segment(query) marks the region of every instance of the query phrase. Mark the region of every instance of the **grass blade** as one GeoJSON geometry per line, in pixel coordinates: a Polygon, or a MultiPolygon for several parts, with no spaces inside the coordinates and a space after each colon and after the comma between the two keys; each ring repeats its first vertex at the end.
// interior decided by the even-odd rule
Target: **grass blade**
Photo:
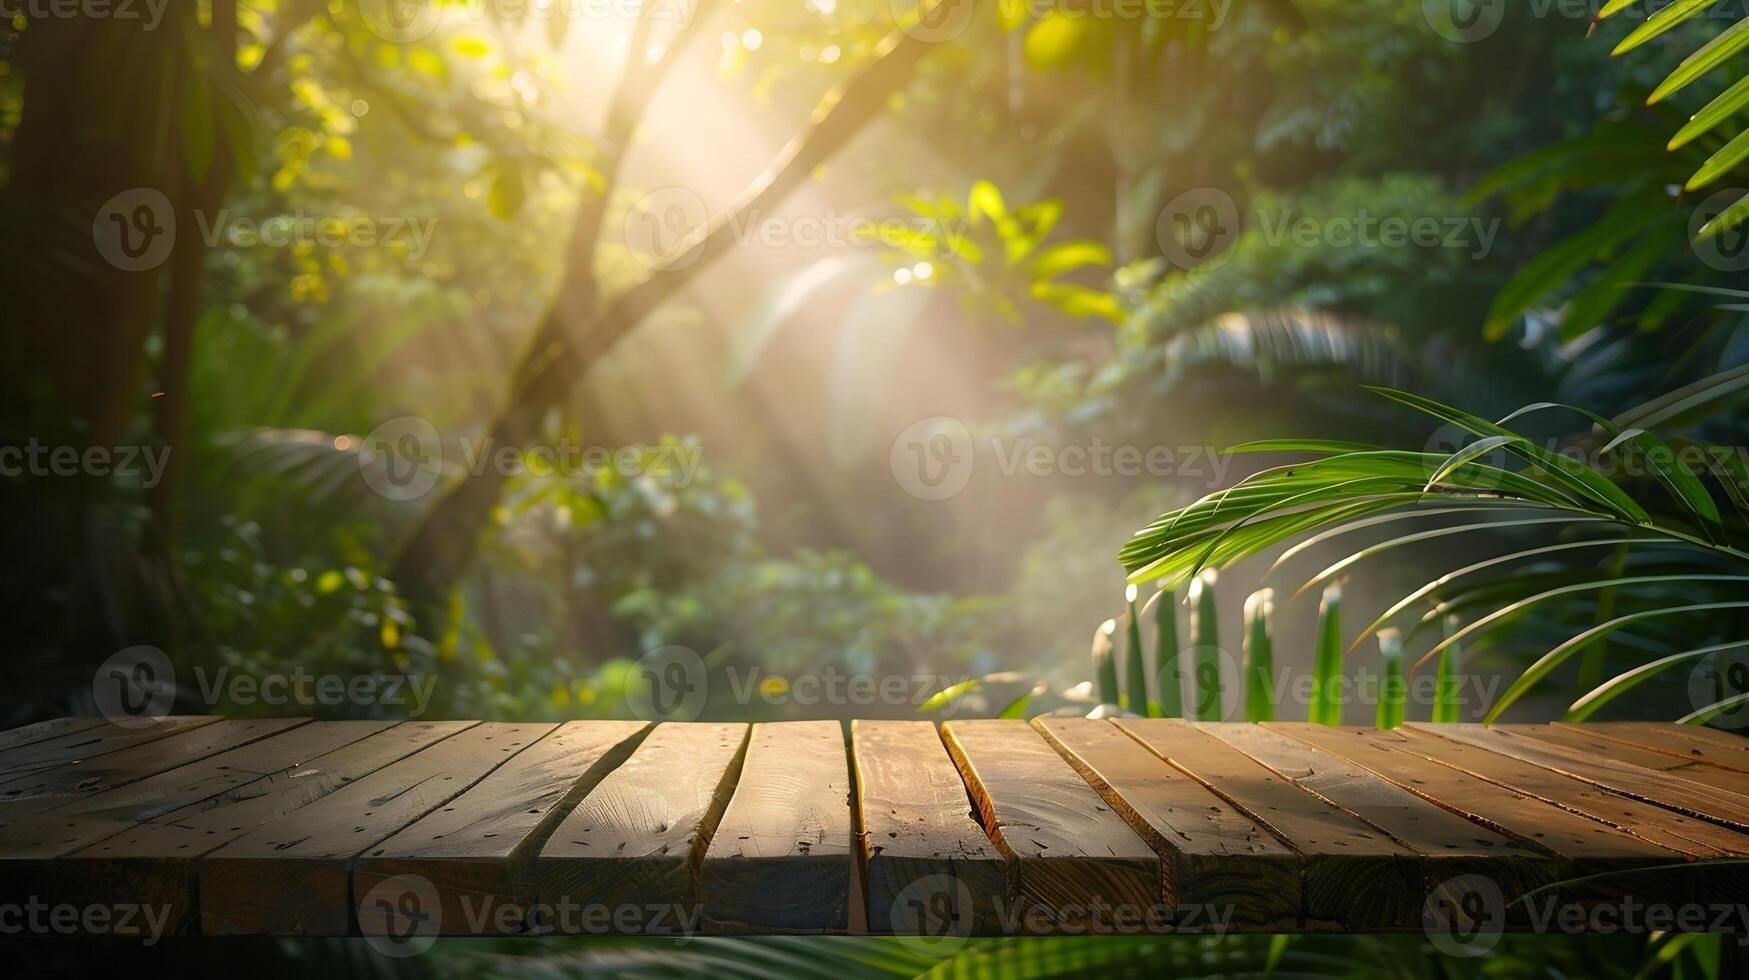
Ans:
{"type": "Polygon", "coordinates": [[[1195,704],[1197,719],[1204,721],[1221,721],[1221,698],[1220,651],[1216,599],[1214,589],[1216,574],[1213,569],[1205,569],[1191,583],[1187,597],[1191,605],[1190,637],[1195,664],[1195,704]]]}
{"type": "Polygon", "coordinates": [[[1101,704],[1118,705],[1119,685],[1116,663],[1113,654],[1113,637],[1117,628],[1117,620],[1107,620],[1096,631],[1092,646],[1092,658],[1095,676],[1096,691],[1101,704]]]}
{"type": "Polygon", "coordinates": [[[1247,600],[1244,607],[1245,629],[1242,657],[1245,695],[1245,720],[1249,722],[1274,721],[1272,628],[1273,620],[1273,590],[1265,588],[1254,592],[1247,600]]]}
{"type": "Polygon", "coordinates": [[[1378,633],[1381,662],[1381,676],[1376,715],[1376,729],[1385,730],[1401,727],[1404,722],[1405,706],[1405,683],[1403,671],[1403,652],[1401,631],[1394,629],[1384,629],[1378,633]]]}
{"type": "Polygon", "coordinates": [[[1125,591],[1128,608],[1126,638],[1126,663],[1119,703],[1122,708],[1141,714],[1147,705],[1147,685],[1140,625],[1136,604],[1137,586],[1129,585],[1125,591]]]}
{"type": "Polygon", "coordinates": [[[1155,662],[1157,701],[1150,703],[1149,717],[1180,717],[1182,713],[1181,675],[1178,660],[1180,651],[1177,628],[1177,611],[1176,594],[1171,590],[1164,590],[1156,596],[1155,621],[1156,632],[1155,647],[1155,662]]]}
{"type": "MultiPolygon", "coordinates": [[[[1436,690],[1430,720],[1436,723],[1457,723],[1461,721],[1461,704],[1462,698],[1460,690],[1462,647],[1454,643],[1441,652],[1438,665],[1436,690]]],[[[1446,624],[1448,634],[1453,631],[1457,620],[1448,617],[1446,624]]]]}
{"type": "Polygon", "coordinates": [[[1313,684],[1308,706],[1308,721],[1315,724],[1340,725],[1342,720],[1341,692],[1343,649],[1341,641],[1340,612],[1342,590],[1339,582],[1324,589],[1320,604],[1316,637],[1313,684]]]}

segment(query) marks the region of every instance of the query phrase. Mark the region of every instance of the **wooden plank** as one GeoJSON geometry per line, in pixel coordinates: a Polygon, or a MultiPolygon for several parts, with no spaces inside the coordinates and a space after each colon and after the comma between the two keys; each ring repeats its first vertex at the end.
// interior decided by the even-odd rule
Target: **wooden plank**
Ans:
{"type": "Polygon", "coordinates": [[[1307,929],[1399,927],[1418,920],[1426,897],[1415,854],[1361,821],[1286,781],[1242,752],[1180,719],[1120,719],[1116,723],[1156,754],[1206,786],[1249,817],[1268,828],[1303,856],[1302,907],[1307,929]]]}
{"type": "MultiPolygon", "coordinates": [[[[441,899],[438,934],[469,935],[512,933],[551,928],[531,919],[538,892],[533,873],[534,859],[561,818],[630,754],[649,724],[639,721],[571,721],[510,759],[464,793],[368,851],[353,864],[353,895],[362,896],[397,875],[418,875],[431,883],[441,899]]],[[[359,924],[364,935],[387,935],[391,926],[377,907],[360,903],[359,924]]]]}
{"type": "Polygon", "coordinates": [[[1501,834],[1413,794],[1349,760],[1257,725],[1208,723],[1197,726],[1228,743],[1303,790],[1368,823],[1418,855],[1423,872],[1423,893],[1430,893],[1455,876],[1478,874],[1489,876],[1508,900],[1558,880],[1558,867],[1544,855],[1527,850],[1501,834]]]}
{"type": "MultiPolygon", "coordinates": [[[[696,926],[699,907],[697,880],[704,855],[727,807],[741,766],[749,729],[747,724],[667,723],[658,725],[623,764],[605,777],[556,827],[535,861],[542,905],[604,909],[668,907],[677,911],[655,922],[653,913],[636,924],[652,932],[683,932],[696,926]]],[[[580,916],[574,929],[562,922],[559,931],[582,931],[590,926],[580,916]]]]}
{"type": "Polygon", "coordinates": [[[1080,718],[1038,718],[1033,723],[1107,803],[1151,846],[1162,862],[1165,902],[1175,910],[1196,906],[1223,910],[1223,919],[1254,928],[1294,929],[1300,922],[1302,857],[1256,822],[1236,810],[1193,778],[1180,772],[1110,722],[1080,718]]]}
{"type": "Polygon", "coordinates": [[[198,858],[363,776],[472,726],[474,722],[436,722],[407,721],[301,764],[236,787],[209,798],[153,817],[131,829],[44,864],[54,892],[78,904],[109,902],[125,893],[169,912],[168,932],[176,935],[199,929],[195,887],[198,858]]]}
{"type": "Polygon", "coordinates": [[[1006,899],[1006,860],[976,820],[966,787],[933,723],[926,721],[856,721],[852,723],[852,750],[856,776],[861,854],[868,890],[867,923],[872,932],[932,935],[999,931],[999,910],[1006,899]]]}
{"type": "Polygon", "coordinates": [[[699,892],[705,923],[723,932],[838,932],[848,928],[848,897],[854,864],[851,790],[847,751],[840,723],[827,720],[755,724],[751,732],[739,781],[701,863],[699,892]]]}
{"type": "Polygon", "coordinates": [[[1691,874],[1661,870],[1684,859],[1683,853],[1645,841],[1612,825],[1548,803],[1532,795],[1433,760],[1415,750],[1421,746],[1401,729],[1390,731],[1296,723],[1265,723],[1264,727],[1336,754],[1427,800],[1517,841],[1524,847],[1545,853],[1560,861],[1562,881],[1609,874],[1612,878],[1561,890],[1575,901],[1616,898],[1626,894],[1668,903],[1688,902],[1693,894],[1691,874]]]}
{"type": "Polygon", "coordinates": [[[4,766],[5,753],[30,744],[79,732],[109,724],[104,717],[76,717],[68,716],[38,722],[0,732],[0,767],[4,766]]]}
{"type": "Polygon", "coordinates": [[[286,935],[347,935],[355,920],[347,889],[352,859],[433,810],[448,803],[506,761],[556,728],[549,724],[482,723],[405,758],[235,840],[205,857],[199,870],[198,888],[204,934],[267,933],[286,935]]]}
{"type": "Polygon", "coordinates": [[[1473,725],[1413,723],[1407,727],[1416,732],[1467,744],[1548,769],[1608,790],[1740,830],[1749,829],[1749,797],[1676,776],[1654,772],[1591,753],[1542,742],[1519,733],[1489,726],[1473,725]]]}
{"type": "Polygon", "coordinates": [[[183,733],[222,721],[221,715],[172,716],[146,724],[119,725],[107,722],[24,744],[0,754],[0,796],[26,775],[47,769],[80,764],[85,761],[183,733]]]}
{"type": "Polygon", "coordinates": [[[10,861],[47,858],[67,854],[159,816],[253,782],[272,773],[292,769],[306,761],[389,727],[393,722],[347,721],[315,722],[106,791],[82,797],[17,820],[0,809],[0,868],[10,861]]]}
{"type": "Polygon", "coordinates": [[[1575,724],[1556,723],[1559,728],[1579,731],[1609,739],[1619,744],[1627,744],[1689,760],[1703,762],[1742,773],[1749,773],[1749,739],[1699,726],[1671,723],[1608,722],[1575,724]]]}
{"type": "Polygon", "coordinates": [[[1513,734],[1526,736],[1537,742],[1560,747],[1592,757],[1673,775],[1740,795],[1749,794],[1749,773],[1737,772],[1694,758],[1684,758],[1637,745],[1622,742],[1573,727],[1552,725],[1507,724],[1493,727],[1513,734]]]}
{"type": "Polygon", "coordinates": [[[105,746],[112,748],[93,758],[79,758],[50,767],[38,768],[0,786],[0,812],[10,821],[67,804],[75,800],[144,779],[263,738],[268,738],[308,723],[304,718],[223,720],[180,726],[176,733],[165,737],[115,748],[105,735],[105,746]]]}
{"type": "Polygon", "coordinates": [[[1069,931],[1101,928],[1110,909],[1124,909],[1131,915],[1151,912],[1167,902],[1160,857],[1100,796],[1035,728],[1020,720],[970,720],[944,723],[942,735],[978,810],[981,823],[1008,863],[1008,909],[1003,931],[1069,931]]]}

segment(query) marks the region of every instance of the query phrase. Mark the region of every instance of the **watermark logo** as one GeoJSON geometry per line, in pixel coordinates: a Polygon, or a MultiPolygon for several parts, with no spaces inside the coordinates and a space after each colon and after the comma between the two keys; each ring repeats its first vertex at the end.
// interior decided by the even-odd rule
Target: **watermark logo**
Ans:
{"type": "Polygon", "coordinates": [[[140,946],[155,946],[165,934],[172,910],[170,905],[139,903],[90,904],[51,903],[31,894],[22,901],[0,902],[0,936],[27,935],[105,935],[140,940],[140,946]]]}
{"type": "Polygon", "coordinates": [[[415,416],[401,416],[379,425],[365,437],[358,454],[358,464],[366,484],[379,495],[392,500],[411,500],[423,497],[435,487],[440,476],[443,460],[441,441],[435,427],[426,419],[415,416]]]}
{"type": "Polygon", "coordinates": [[[683,268],[696,262],[701,253],[686,253],[683,249],[694,230],[703,227],[708,219],[706,204],[697,193],[682,187],[666,187],[643,196],[626,214],[622,226],[622,238],[635,257],[649,268],[683,268]]]}
{"type": "Polygon", "coordinates": [[[159,267],[170,256],[176,236],[176,216],[168,197],[156,188],[140,187],[121,192],[112,197],[99,208],[92,225],[93,240],[99,254],[114,267],[129,272],[147,271],[159,267]]]}
{"type": "Polygon", "coordinates": [[[1422,9],[1424,18],[1433,31],[1447,41],[1461,44],[1481,41],[1494,34],[1503,21],[1507,0],[1423,0],[1422,9]]]}
{"type": "Polygon", "coordinates": [[[645,653],[633,666],[627,685],[627,700],[634,716],[647,721],[694,721],[702,713],[709,693],[708,673],[703,658],[689,648],[682,646],[663,646],[645,653]]]}
{"type": "Polygon", "coordinates": [[[1459,875],[1443,882],[1428,895],[1423,910],[1423,929],[1434,947],[1446,956],[1473,957],[1485,954],[1498,943],[1505,926],[1505,900],[1499,886],[1485,875],[1459,875]]]}
{"type": "Polygon", "coordinates": [[[909,36],[928,43],[940,43],[953,40],[962,35],[971,23],[976,5],[972,0],[889,0],[891,15],[901,30],[909,36]]]}
{"type": "Polygon", "coordinates": [[[1696,257],[1712,269],[1735,272],[1749,269],[1749,222],[1740,223],[1735,227],[1722,230],[1704,239],[1696,240],[1701,228],[1732,206],[1749,195],[1749,190],[1742,188],[1732,188],[1717,191],[1705,198],[1691,213],[1688,224],[1688,233],[1696,257]]]}
{"type": "Polygon", "coordinates": [[[437,0],[358,0],[358,13],[368,29],[382,39],[394,43],[411,43],[424,39],[434,31],[441,19],[441,11],[437,0]]]}
{"type": "Polygon", "coordinates": [[[963,490],[971,478],[975,465],[973,441],[968,428],[960,420],[944,415],[919,420],[906,427],[893,442],[889,456],[890,470],[900,487],[912,496],[924,500],[936,501],[953,497],[963,490]]]}
{"type": "Polygon", "coordinates": [[[973,929],[974,913],[972,894],[966,884],[951,874],[933,874],[915,880],[896,894],[888,912],[889,929],[897,935],[899,944],[910,951],[932,957],[944,957],[958,951],[966,944],[973,929]]]}
{"type": "MultiPolygon", "coordinates": [[[[1696,711],[1730,699],[1749,695],[1749,650],[1739,648],[1732,650],[1716,651],[1701,658],[1690,673],[1688,686],[1691,704],[1696,711]]],[[[1749,726],[1749,700],[1709,717],[1706,724],[1727,729],[1739,729],[1749,726]]]]}
{"type": "Polygon", "coordinates": [[[394,958],[407,958],[422,954],[433,946],[442,928],[442,907],[436,888],[427,878],[413,874],[400,874],[386,878],[373,887],[362,897],[357,911],[360,930],[370,948],[382,955],[394,958]]]}
{"type": "Polygon", "coordinates": [[[160,649],[147,645],[138,645],[118,651],[103,662],[93,676],[92,691],[95,704],[103,716],[112,723],[125,727],[147,727],[168,716],[176,695],[175,671],[167,655],[160,649]]]}
{"type": "Polygon", "coordinates": [[[1231,258],[1231,247],[1241,231],[1237,206],[1232,197],[1218,188],[1204,187],[1182,192],[1166,204],[1156,221],[1156,239],[1165,256],[1176,269],[1212,271],[1231,258]]]}

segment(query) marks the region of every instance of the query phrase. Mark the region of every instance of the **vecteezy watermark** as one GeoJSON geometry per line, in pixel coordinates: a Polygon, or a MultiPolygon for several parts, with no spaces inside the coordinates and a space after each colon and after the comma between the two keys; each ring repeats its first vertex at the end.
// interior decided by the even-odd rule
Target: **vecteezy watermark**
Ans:
{"type": "Polygon", "coordinates": [[[1423,929],[1433,946],[1443,954],[1456,957],[1476,957],[1489,953],[1509,926],[1540,934],[1646,934],[1672,931],[1730,933],[1749,938],[1749,904],[1741,902],[1670,902],[1646,900],[1629,894],[1614,898],[1576,902],[1564,899],[1554,891],[1535,893],[1508,901],[1498,882],[1482,874],[1465,874],[1441,882],[1428,895],[1423,908],[1423,929]]]}
{"type": "Polygon", "coordinates": [[[171,447],[133,446],[93,446],[49,445],[32,436],[22,445],[0,445],[0,477],[69,478],[78,476],[140,478],[142,488],[151,489],[161,481],[170,457],[171,447]]]}
{"type": "Polygon", "coordinates": [[[368,946],[383,956],[405,958],[419,955],[435,944],[443,923],[442,903],[435,887],[430,880],[415,874],[392,875],[377,883],[361,897],[357,910],[358,924],[368,946]]]}
{"type": "MultiPolygon", "coordinates": [[[[918,215],[883,217],[834,210],[792,215],[767,214],[752,209],[727,213],[723,223],[735,247],[830,249],[869,248],[910,241],[920,234],[951,245],[963,241],[972,221],[969,216],[955,219],[918,215]]],[[[689,249],[712,218],[701,196],[684,187],[665,187],[645,195],[626,212],[622,224],[622,240],[635,257],[650,268],[683,268],[703,257],[701,252],[689,249]]]]}
{"type": "MultiPolygon", "coordinates": [[[[1464,461],[1461,471],[1463,487],[1482,490],[1495,489],[1507,478],[1515,456],[1538,453],[1557,456],[1605,476],[1638,480],[1661,479],[1668,470],[1681,467],[1696,475],[1708,475],[1727,480],[1736,465],[1749,465],[1749,447],[1688,444],[1677,446],[1635,439],[1632,430],[1616,440],[1570,443],[1551,438],[1494,445],[1464,461]]],[[[1445,423],[1433,431],[1424,444],[1424,468],[1429,480],[1443,471],[1457,473],[1446,469],[1449,458],[1475,444],[1480,438],[1455,423],[1445,423]]]]}
{"type": "Polygon", "coordinates": [[[187,692],[178,686],[176,670],[162,650],[145,645],[126,648],[105,660],[93,675],[92,696],[103,717],[125,726],[146,726],[167,717],[179,691],[198,698],[211,709],[224,705],[309,709],[340,706],[404,708],[408,718],[419,718],[429,707],[437,682],[437,675],[384,673],[347,675],[313,672],[300,665],[287,672],[255,673],[222,666],[214,670],[198,665],[194,670],[195,687],[187,692]]]}
{"type": "MultiPolygon", "coordinates": [[[[705,658],[689,647],[673,645],[652,649],[635,661],[626,684],[627,706],[636,718],[653,721],[693,721],[701,715],[714,689],[742,707],[753,705],[852,708],[921,708],[937,695],[971,679],[969,675],[921,672],[905,673],[859,673],[831,664],[819,670],[787,673],[771,671],[759,666],[708,665],[705,658]]],[[[943,705],[942,711],[951,714],[958,700],[943,705]]]]}
{"type": "Polygon", "coordinates": [[[404,872],[382,879],[361,897],[357,910],[360,932],[374,951],[395,958],[413,957],[429,950],[439,936],[544,935],[635,935],[672,937],[678,945],[699,933],[703,909],[698,903],[608,903],[580,900],[567,895],[531,902],[491,894],[457,893],[448,911],[438,890],[427,877],[404,872]]]}
{"type": "MultiPolygon", "coordinates": [[[[387,248],[400,250],[408,261],[418,261],[426,254],[436,229],[437,217],[385,216],[362,214],[314,214],[301,210],[259,218],[235,214],[226,208],[213,213],[197,208],[191,213],[201,242],[210,249],[224,244],[234,248],[335,249],[387,248]]],[[[97,210],[91,229],[98,255],[120,270],[134,272],[154,270],[168,259],[178,235],[178,214],[166,194],[154,188],[134,188],[114,195],[97,210]]]]}
{"type": "Polygon", "coordinates": [[[650,477],[678,489],[693,483],[701,463],[703,447],[693,442],[677,442],[651,446],[607,446],[587,444],[566,438],[525,448],[502,444],[490,435],[482,438],[460,437],[454,450],[447,450],[435,425],[419,416],[401,416],[381,424],[363,438],[341,437],[336,447],[356,451],[360,471],[367,485],[378,494],[392,500],[415,500],[429,493],[441,478],[446,459],[458,459],[471,475],[478,476],[490,471],[506,476],[563,477],[587,477],[608,470],[626,477],[650,477]]]}
{"type": "Polygon", "coordinates": [[[163,938],[172,911],[170,905],[146,903],[99,903],[81,904],[49,902],[33,894],[20,901],[0,901],[0,935],[106,935],[140,940],[143,946],[153,946],[163,938]]]}
{"type": "Polygon", "coordinates": [[[1083,900],[1057,902],[997,893],[976,897],[966,883],[952,874],[940,873],[918,877],[894,894],[884,918],[872,917],[881,931],[895,935],[900,945],[915,952],[935,956],[947,956],[962,947],[974,932],[994,932],[1006,935],[1123,935],[1224,933],[1230,930],[1236,909],[1234,904],[1195,903],[1176,906],[1161,902],[1113,900],[1095,894],[1083,900]]]}
{"type": "MultiPolygon", "coordinates": [[[[1501,219],[1462,214],[1405,216],[1373,213],[1363,207],[1351,214],[1308,214],[1291,207],[1255,209],[1252,225],[1268,248],[1279,248],[1289,243],[1305,249],[1325,244],[1336,248],[1460,250],[1472,261],[1489,255],[1501,225],[1501,219]]],[[[1232,256],[1232,246],[1246,226],[1233,197],[1218,188],[1204,187],[1183,192],[1167,203],[1156,220],[1156,240],[1169,263],[1178,269],[1212,271],[1232,256]]]]}
{"type": "Polygon", "coordinates": [[[1749,649],[1739,646],[1732,649],[1718,649],[1701,657],[1690,672],[1688,686],[1690,702],[1694,710],[1698,711],[1740,698],[1746,699],[1719,711],[1705,720],[1710,726],[1737,730],[1749,725],[1749,649]]]}
{"type": "Polygon", "coordinates": [[[52,19],[111,20],[137,23],[140,30],[148,31],[155,30],[162,22],[169,0],[0,0],[0,20],[13,21],[21,18],[38,21],[52,19]]]}
{"type": "MultiPolygon", "coordinates": [[[[1011,0],[1009,16],[1021,15],[1025,24],[1051,17],[1070,20],[1141,21],[1183,20],[1199,23],[1209,30],[1218,30],[1225,24],[1233,0],[1011,0]]],[[[892,20],[903,32],[926,42],[939,43],[956,39],[971,25],[974,4],[969,0],[889,0],[892,20]]]]}
{"type": "MultiPolygon", "coordinates": [[[[1458,44],[1482,41],[1495,34],[1503,23],[1508,0],[1422,0],[1423,17],[1428,26],[1443,39],[1458,44]]],[[[1518,0],[1518,15],[1538,20],[1555,18],[1594,23],[1608,0],[1518,0]]],[[[1623,21],[1643,21],[1678,0],[1641,0],[1621,10],[1616,16],[1623,21]]],[[[1710,8],[1693,12],[1690,16],[1725,21],[1736,21],[1749,9],[1749,4],[1720,3],[1710,8]]]]}
{"type": "Polygon", "coordinates": [[[1721,271],[1739,272],[1749,268],[1749,222],[1740,222],[1734,227],[1724,228],[1704,238],[1698,237],[1701,230],[1727,209],[1749,197],[1749,189],[1738,187],[1716,191],[1710,194],[1697,205],[1691,213],[1688,224],[1688,240],[1692,242],[1695,256],[1711,268],[1721,271]]]}
{"type": "Polygon", "coordinates": [[[694,17],[699,0],[352,0],[367,28],[382,39],[395,43],[413,43],[430,36],[446,19],[453,24],[534,20],[609,21],[631,24],[646,12],[656,23],[669,24],[677,29],[686,27],[694,17]]]}
{"type": "Polygon", "coordinates": [[[1232,461],[1212,446],[1142,446],[1107,443],[1097,437],[1084,444],[1052,445],[1029,438],[973,437],[965,423],[952,417],[938,416],[916,421],[897,434],[889,450],[889,469],[898,485],[910,495],[925,500],[944,500],[964,490],[979,465],[980,450],[989,457],[994,472],[1005,478],[1111,478],[1156,477],[1202,478],[1211,488],[1223,484],[1232,461]]]}

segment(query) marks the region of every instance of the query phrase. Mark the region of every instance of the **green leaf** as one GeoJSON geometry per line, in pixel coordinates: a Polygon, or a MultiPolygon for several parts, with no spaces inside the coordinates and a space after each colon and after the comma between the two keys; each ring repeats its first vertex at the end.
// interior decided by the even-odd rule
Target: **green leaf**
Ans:
{"type": "Polygon", "coordinates": [[[1238,444],[1222,450],[1223,454],[1233,454],[1263,452],[1310,452],[1336,454],[1385,451],[1383,447],[1371,444],[1334,440],[1300,439],[1276,439],[1272,440],[1256,440],[1238,444]]]}
{"type": "MultiPolygon", "coordinates": [[[[1599,637],[1622,627],[1650,619],[1687,613],[1749,608],[1749,601],[1730,601],[1652,608],[1621,616],[1593,627],[1560,644],[1529,667],[1515,679],[1483,719],[1488,725],[1496,722],[1501,714],[1538,682],[1574,653],[1599,637]]],[[[1594,587],[1650,581],[1689,582],[1700,581],[1749,581],[1749,576],[1714,576],[1670,575],[1633,577],[1595,583],[1594,587]]],[[[1583,585],[1548,592],[1512,605],[1515,607],[1537,601],[1554,594],[1579,590],[1583,585]]],[[[1462,633],[1474,629],[1477,624],[1471,624],[1462,633]]]]}
{"type": "Polygon", "coordinates": [[[1604,20],[1632,6],[1641,0],[1609,0],[1598,13],[1597,20],[1604,20]]]}
{"type": "Polygon", "coordinates": [[[1667,150],[1674,151],[1713,129],[1749,104],[1749,76],[1734,84],[1691,117],[1689,121],[1672,137],[1667,145],[1667,150]]]}
{"type": "Polygon", "coordinates": [[[1490,339],[1501,339],[1516,319],[1548,294],[1566,285],[1601,254],[1632,237],[1643,234],[1648,223],[1670,212],[1669,202],[1665,198],[1636,196],[1623,199],[1594,224],[1552,245],[1527,262],[1496,294],[1484,324],[1484,335],[1490,339]]]}
{"type": "Polygon", "coordinates": [[[1612,56],[1619,56],[1659,36],[1716,4],[1720,0],[1676,0],[1653,14],[1641,25],[1625,37],[1612,51],[1612,56]]]}
{"type": "Polygon", "coordinates": [[[1072,16],[1060,11],[1052,11],[1036,22],[1027,32],[1023,47],[1025,60],[1036,71],[1045,72],[1065,66],[1074,59],[1087,32],[1087,18],[1083,16],[1072,16]]]}
{"type": "Polygon", "coordinates": [[[1723,64],[1749,45],[1749,20],[1742,20],[1734,24],[1684,60],[1648,97],[1646,104],[1653,105],[1682,89],[1723,64]]]}
{"type": "Polygon", "coordinates": [[[1721,522],[1720,511],[1696,475],[1683,465],[1669,445],[1652,433],[1639,429],[1631,429],[1623,432],[1606,444],[1603,451],[1608,452],[1625,443],[1633,446],[1651,466],[1657,479],[1694,518],[1710,530],[1721,522]]]}
{"type": "Polygon", "coordinates": [[[1054,245],[1039,254],[1032,267],[1032,275],[1035,280],[1048,280],[1071,270],[1089,265],[1107,266],[1113,261],[1110,249],[1101,243],[1085,240],[1075,240],[1054,245]]]}
{"type": "MultiPolygon", "coordinates": [[[[1695,242],[1708,240],[1725,231],[1735,229],[1749,219],[1749,194],[1747,194],[1722,210],[1705,224],[1695,235],[1695,242]]],[[[1743,23],[1749,24],[1749,19],[1743,23]]]]}
{"type": "Polygon", "coordinates": [[[1295,593],[1295,597],[1345,572],[1361,561],[1405,545],[1436,538],[1457,535],[1471,535],[1490,530],[1513,527],[1605,522],[1607,518],[1566,515],[1553,517],[1529,518],[1461,524],[1402,535],[1367,547],[1349,555],[1328,566],[1306,582],[1295,593]]]}
{"type": "Polygon", "coordinates": [[[1125,709],[1139,713],[1145,712],[1148,698],[1145,656],[1142,641],[1139,617],[1135,601],[1136,587],[1132,585],[1127,587],[1127,598],[1125,668],[1119,706],[1125,709]]]}
{"type": "MultiPolygon", "coordinates": [[[[1601,503],[1635,523],[1649,522],[1648,513],[1618,486],[1586,465],[1561,454],[1549,452],[1526,440],[1505,445],[1507,450],[1537,465],[1560,484],[1601,503]]],[[[1485,420],[1429,399],[1403,391],[1375,386],[1364,387],[1447,422],[1456,425],[1477,436],[1516,435],[1485,420]]]]}
{"type": "Polygon", "coordinates": [[[1735,169],[1745,158],[1749,158],[1749,129],[1737,135],[1713,155],[1689,178],[1684,189],[1690,191],[1696,190],[1713,182],[1735,169]]]}
{"type": "Polygon", "coordinates": [[[1679,723],[1701,725],[1717,716],[1749,702],[1749,693],[1734,696],[1704,707],[1678,719],[1679,723]]]}
{"type": "Polygon", "coordinates": [[[980,214],[994,222],[1001,222],[1007,215],[1006,207],[999,189],[988,180],[978,180],[971,188],[968,198],[968,212],[977,224],[980,214]]]}
{"type": "Polygon", "coordinates": [[[1674,654],[1643,664],[1609,679],[1574,702],[1569,708],[1563,720],[1570,722],[1581,722],[1592,716],[1596,711],[1633,687],[1672,666],[1698,659],[1713,653],[1749,645],[1749,639],[1703,647],[1674,654]]]}
{"type": "Polygon", "coordinates": [[[497,167],[488,192],[487,205],[492,214],[501,220],[509,221],[518,214],[524,204],[526,193],[523,175],[520,166],[504,164],[497,167]]]}

